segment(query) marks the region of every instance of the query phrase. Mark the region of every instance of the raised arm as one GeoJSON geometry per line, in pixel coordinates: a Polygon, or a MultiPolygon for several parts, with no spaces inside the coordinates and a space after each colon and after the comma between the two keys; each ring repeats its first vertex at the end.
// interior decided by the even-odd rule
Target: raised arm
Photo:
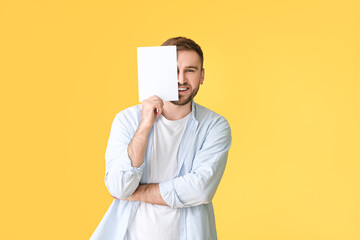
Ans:
{"type": "Polygon", "coordinates": [[[106,166],[105,183],[111,195],[116,198],[122,199],[126,199],[135,191],[139,184],[143,171],[144,165],[143,165],[146,148],[147,146],[149,133],[156,118],[156,114],[162,114],[163,101],[155,95],[143,101],[142,106],[142,118],[133,136],[128,126],[129,125],[128,121],[132,121],[133,119],[126,118],[123,113],[119,113],[116,117],[113,122],[105,156],[106,160],[106,166]]]}
{"type": "Polygon", "coordinates": [[[139,167],[143,163],[145,155],[146,148],[147,146],[149,133],[153,125],[157,115],[161,115],[163,107],[163,102],[157,95],[145,100],[142,104],[142,119],[137,130],[128,147],[128,153],[132,163],[133,167],[139,167]]]}

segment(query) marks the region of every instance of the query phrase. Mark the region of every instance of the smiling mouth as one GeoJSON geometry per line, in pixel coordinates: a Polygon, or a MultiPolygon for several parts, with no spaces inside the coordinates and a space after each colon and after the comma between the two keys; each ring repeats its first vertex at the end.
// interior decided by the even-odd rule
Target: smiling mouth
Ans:
{"type": "Polygon", "coordinates": [[[183,92],[189,89],[190,88],[178,88],[179,93],[180,92],[183,92]]]}

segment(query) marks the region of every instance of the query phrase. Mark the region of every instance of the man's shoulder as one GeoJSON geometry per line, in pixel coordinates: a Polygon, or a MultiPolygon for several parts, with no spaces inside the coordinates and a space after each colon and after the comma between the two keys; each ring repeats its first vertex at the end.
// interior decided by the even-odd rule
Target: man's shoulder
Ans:
{"type": "Polygon", "coordinates": [[[117,118],[122,122],[128,122],[126,123],[134,122],[136,123],[140,121],[141,119],[142,109],[142,105],[140,104],[137,105],[128,107],[122,110],[116,114],[116,118],[117,118]]]}
{"type": "Polygon", "coordinates": [[[199,122],[218,121],[227,121],[224,116],[221,115],[212,110],[197,103],[195,103],[196,113],[196,118],[199,122]]]}
{"type": "Polygon", "coordinates": [[[199,123],[198,128],[199,133],[203,133],[205,137],[211,135],[213,139],[219,138],[223,138],[225,137],[227,145],[231,143],[231,129],[229,124],[226,118],[223,116],[217,113],[216,112],[205,107],[195,103],[196,113],[196,118],[198,122],[199,123]]]}

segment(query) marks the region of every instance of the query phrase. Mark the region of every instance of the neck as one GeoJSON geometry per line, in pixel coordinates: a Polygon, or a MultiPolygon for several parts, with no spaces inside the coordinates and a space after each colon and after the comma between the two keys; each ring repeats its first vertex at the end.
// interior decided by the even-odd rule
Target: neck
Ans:
{"type": "Polygon", "coordinates": [[[171,120],[178,120],[183,118],[188,115],[191,111],[192,106],[192,102],[191,101],[185,105],[176,105],[168,101],[166,101],[164,102],[163,111],[163,115],[166,119],[171,120]]]}

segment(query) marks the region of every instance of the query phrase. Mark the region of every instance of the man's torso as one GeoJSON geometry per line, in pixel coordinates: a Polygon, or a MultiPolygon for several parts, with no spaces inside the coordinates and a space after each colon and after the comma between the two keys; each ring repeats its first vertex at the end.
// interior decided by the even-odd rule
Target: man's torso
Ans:
{"type": "MultiPolygon", "coordinates": [[[[178,149],[188,121],[190,117],[190,114],[182,119],[174,121],[167,120],[164,116],[158,116],[155,122],[154,128],[152,154],[150,168],[150,173],[148,183],[158,183],[176,177],[178,170],[177,161],[178,149]]],[[[174,209],[168,206],[159,205],[142,202],[140,204],[134,219],[129,225],[127,233],[127,240],[138,240],[142,239],[153,240],[172,240],[179,239],[180,215],[179,209],[174,209]]]]}

